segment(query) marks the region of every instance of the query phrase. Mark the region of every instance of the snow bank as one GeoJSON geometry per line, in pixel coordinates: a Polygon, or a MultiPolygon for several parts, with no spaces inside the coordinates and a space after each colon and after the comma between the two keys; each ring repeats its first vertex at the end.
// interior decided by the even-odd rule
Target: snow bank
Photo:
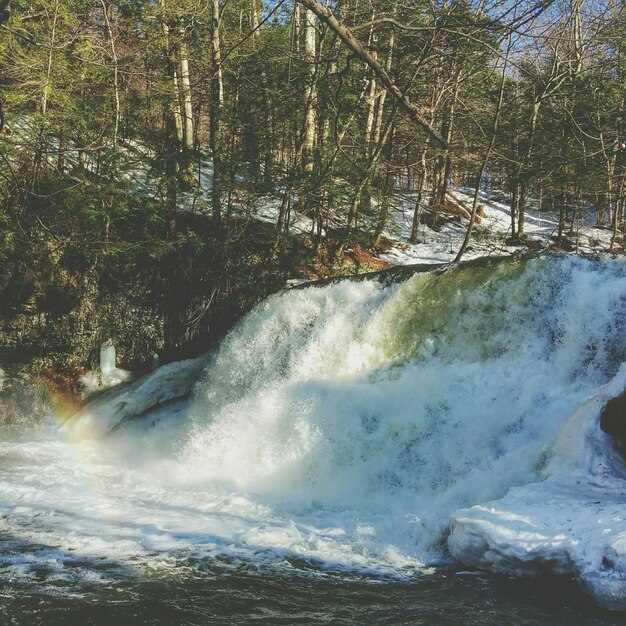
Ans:
{"type": "MultiPolygon", "coordinates": [[[[396,242],[380,259],[398,265],[423,263],[442,263],[452,261],[461,247],[467,228],[467,222],[445,222],[436,230],[424,224],[419,225],[418,234],[419,244],[409,244],[416,196],[414,191],[395,194],[392,204],[391,219],[385,235],[396,242]]],[[[506,256],[520,251],[520,247],[507,244],[507,239],[510,235],[510,206],[498,200],[495,194],[480,191],[479,200],[485,212],[479,224],[475,226],[470,245],[463,259],[467,260],[484,256],[506,256]]],[[[611,229],[594,226],[598,213],[590,210],[583,214],[571,238],[575,240],[579,252],[589,253],[605,251],[609,248],[612,236],[611,229]]],[[[558,215],[538,210],[531,200],[525,214],[525,235],[539,249],[548,249],[550,238],[558,233],[558,215]]],[[[472,206],[474,190],[469,188],[454,188],[454,194],[468,207],[472,206]]]]}
{"type": "Polygon", "coordinates": [[[612,609],[626,610],[626,469],[609,436],[600,430],[600,413],[610,399],[619,395],[626,389],[626,363],[613,379],[585,402],[567,419],[544,473],[543,481],[511,489],[503,498],[456,512],[451,519],[451,532],[448,542],[451,553],[465,564],[517,576],[548,572],[574,576],[599,605],[612,609]]]}
{"type": "Polygon", "coordinates": [[[190,393],[196,381],[207,363],[207,356],[194,359],[171,363],[161,367],[144,377],[129,384],[122,389],[115,387],[107,391],[81,409],[63,427],[80,438],[100,438],[113,430],[122,422],[142,416],[147,412],[173,400],[181,398],[190,393]]]}

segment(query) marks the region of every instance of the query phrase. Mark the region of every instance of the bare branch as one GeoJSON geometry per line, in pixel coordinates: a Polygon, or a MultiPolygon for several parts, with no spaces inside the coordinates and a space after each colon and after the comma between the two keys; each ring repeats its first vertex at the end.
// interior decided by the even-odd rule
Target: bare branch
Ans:
{"type": "Polygon", "coordinates": [[[329,9],[321,5],[315,0],[296,0],[312,12],[333,31],[337,34],[341,41],[365,63],[367,64],[388,91],[395,99],[400,107],[406,112],[411,119],[440,145],[447,149],[449,143],[431,126],[417,106],[407,98],[406,94],[396,85],[386,71],[355,37],[351,30],[339,21],[329,9]]]}

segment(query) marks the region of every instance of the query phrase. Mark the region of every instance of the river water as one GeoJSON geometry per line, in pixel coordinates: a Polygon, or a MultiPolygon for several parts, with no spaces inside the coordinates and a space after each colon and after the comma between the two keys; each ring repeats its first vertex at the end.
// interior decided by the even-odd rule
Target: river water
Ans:
{"type": "Polygon", "coordinates": [[[446,548],[450,517],[457,510],[504,496],[510,488],[540,480],[567,417],[617,372],[626,355],[626,266],[621,261],[566,258],[541,258],[413,276],[397,283],[370,279],[290,291],[270,298],[241,321],[207,360],[190,398],[145,411],[146,401],[186,372],[186,364],[173,364],[154,376],[152,387],[140,383],[62,427],[53,408],[28,423],[5,429],[0,446],[0,605],[5,623],[289,623],[564,624],[621,623],[617,615],[595,607],[574,583],[576,567],[566,576],[517,579],[468,570],[453,559],[446,548]]]}
{"type": "Polygon", "coordinates": [[[499,625],[503,624],[572,625],[623,624],[623,617],[597,608],[582,596],[571,582],[551,579],[529,580],[508,580],[493,576],[444,569],[436,574],[410,582],[358,578],[331,572],[294,571],[285,564],[282,572],[225,572],[219,563],[206,562],[201,572],[188,576],[135,580],[120,576],[118,580],[112,575],[106,586],[85,587],[80,593],[68,594],[4,584],[0,598],[2,623],[12,624],[360,624],[499,625]]]}

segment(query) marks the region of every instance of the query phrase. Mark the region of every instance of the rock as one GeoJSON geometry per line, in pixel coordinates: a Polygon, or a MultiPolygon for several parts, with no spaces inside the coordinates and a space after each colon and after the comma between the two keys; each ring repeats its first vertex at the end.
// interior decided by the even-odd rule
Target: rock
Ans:
{"type": "Polygon", "coordinates": [[[605,406],[600,417],[600,424],[602,431],[618,439],[622,445],[626,442],[626,390],[622,394],[610,400],[605,406]]]}

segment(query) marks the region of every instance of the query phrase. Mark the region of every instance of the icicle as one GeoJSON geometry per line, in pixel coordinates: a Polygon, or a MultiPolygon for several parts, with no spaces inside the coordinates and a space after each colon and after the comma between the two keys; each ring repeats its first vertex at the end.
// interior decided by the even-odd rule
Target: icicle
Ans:
{"type": "Polygon", "coordinates": [[[109,339],[102,344],[100,351],[100,368],[103,376],[107,376],[113,373],[116,368],[116,351],[112,339],[109,339]]]}

